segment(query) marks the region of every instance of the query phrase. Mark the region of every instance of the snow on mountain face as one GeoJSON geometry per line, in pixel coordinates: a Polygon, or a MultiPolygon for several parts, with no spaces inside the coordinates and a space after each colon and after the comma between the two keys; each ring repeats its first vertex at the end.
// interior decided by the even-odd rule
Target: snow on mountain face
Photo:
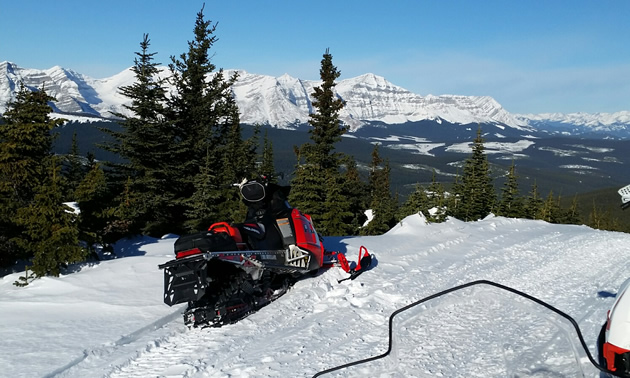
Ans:
{"type": "MultiPolygon", "coordinates": [[[[455,124],[491,124],[507,126],[520,130],[532,130],[535,126],[544,129],[559,127],[559,131],[572,133],[617,131],[623,134],[629,130],[630,112],[588,114],[584,113],[560,114],[528,114],[518,115],[509,113],[495,100],[490,96],[436,95],[421,96],[389,82],[382,77],[370,73],[339,81],[336,86],[336,95],[347,103],[340,113],[340,118],[354,131],[371,122],[381,122],[387,124],[400,124],[425,120],[432,120],[438,123],[444,121],[455,124]],[[568,131],[565,125],[579,126],[568,131]]],[[[136,78],[130,68],[106,79],[95,79],[58,66],[45,70],[21,68],[12,62],[0,62],[0,113],[5,111],[8,102],[13,100],[21,82],[33,89],[43,88],[57,100],[53,105],[54,112],[92,117],[112,118],[114,113],[129,114],[124,105],[130,101],[120,94],[118,88],[122,86],[131,85],[136,78]]],[[[241,113],[241,122],[249,124],[265,124],[280,128],[294,128],[298,125],[307,123],[313,110],[311,93],[322,82],[297,79],[286,74],[278,77],[248,73],[244,71],[237,71],[240,77],[232,89],[241,113]]],[[[226,77],[236,71],[226,70],[226,77]]],[[[163,75],[169,74],[164,66],[163,75]]]]}
{"type": "Polygon", "coordinates": [[[96,80],[73,71],[56,66],[46,70],[26,69],[9,62],[1,62],[0,67],[0,111],[4,111],[8,102],[15,99],[15,95],[19,88],[21,82],[30,89],[39,89],[44,88],[49,95],[55,98],[56,102],[51,104],[56,112],[78,114],[95,117],[111,117],[110,111],[122,110],[122,104],[128,102],[126,98],[116,94],[118,85],[125,85],[131,82],[134,78],[130,71],[125,71],[108,79],[96,80]],[[123,80],[117,80],[121,75],[123,80]]]}
{"type": "Polygon", "coordinates": [[[371,74],[367,74],[354,78],[340,81],[337,87],[337,94],[346,101],[346,106],[340,115],[355,120],[379,121],[389,124],[396,124],[424,120],[445,120],[452,123],[466,124],[475,123],[499,123],[518,128],[527,126],[527,122],[515,118],[502,108],[500,104],[490,97],[486,96],[465,96],[447,95],[437,96],[429,95],[424,97],[405,90],[388,82],[382,77],[371,74]]]}
{"type": "MultiPolygon", "coordinates": [[[[527,125],[527,121],[515,118],[490,97],[460,96],[449,95],[439,96],[420,96],[395,85],[374,74],[367,74],[339,81],[336,87],[337,95],[345,101],[346,105],[340,114],[341,118],[353,131],[370,121],[378,121],[388,124],[394,124],[427,119],[461,124],[478,123],[494,123],[520,128],[527,125]]],[[[1,62],[0,67],[0,111],[4,111],[7,102],[13,99],[21,80],[30,88],[40,88],[44,86],[48,93],[57,99],[54,107],[56,112],[110,118],[113,112],[126,112],[123,104],[130,102],[118,93],[119,86],[133,84],[134,76],[130,69],[106,79],[93,79],[73,71],[57,67],[46,70],[25,69],[9,62],[1,62]]],[[[286,74],[279,77],[253,74],[239,70],[239,79],[232,89],[241,113],[241,122],[251,124],[267,124],[282,128],[288,128],[307,123],[312,110],[312,98],[313,88],[320,85],[320,81],[311,81],[294,78],[286,74]]]]}
{"type": "Polygon", "coordinates": [[[529,114],[515,115],[517,119],[528,120],[534,123],[539,122],[543,123],[548,122],[587,127],[592,130],[627,130],[630,123],[630,111],[621,111],[613,113],[596,113],[592,114],[588,113],[567,113],[569,114],[557,113],[529,114]]]}
{"type": "Polygon", "coordinates": [[[313,82],[297,79],[285,74],[277,78],[263,75],[251,74],[244,71],[238,71],[239,75],[238,81],[233,86],[233,93],[239,107],[241,122],[249,124],[254,124],[258,123],[274,125],[280,127],[286,127],[307,122],[308,116],[312,109],[310,94],[315,86],[313,82]]]}

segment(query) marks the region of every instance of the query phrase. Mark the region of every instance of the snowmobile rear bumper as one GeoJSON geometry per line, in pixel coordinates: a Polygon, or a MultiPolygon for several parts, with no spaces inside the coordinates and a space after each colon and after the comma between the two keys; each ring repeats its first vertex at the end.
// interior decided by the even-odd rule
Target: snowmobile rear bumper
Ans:
{"type": "Polygon", "coordinates": [[[208,261],[201,255],[172,260],[159,266],[160,269],[164,269],[164,303],[170,306],[180,303],[199,300],[205,294],[205,290],[209,281],[207,275],[207,267],[208,261]]]}
{"type": "Polygon", "coordinates": [[[285,250],[230,251],[214,252],[207,252],[172,260],[158,266],[164,270],[164,303],[170,306],[181,303],[200,300],[205,294],[210,283],[217,279],[225,279],[225,277],[214,277],[221,274],[221,268],[213,269],[215,264],[230,263],[245,271],[254,279],[258,279],[265,269],[276,273],[291,274],[303,274],[317,269],[321,266],[311,253],[293,246],[285,250]]]}

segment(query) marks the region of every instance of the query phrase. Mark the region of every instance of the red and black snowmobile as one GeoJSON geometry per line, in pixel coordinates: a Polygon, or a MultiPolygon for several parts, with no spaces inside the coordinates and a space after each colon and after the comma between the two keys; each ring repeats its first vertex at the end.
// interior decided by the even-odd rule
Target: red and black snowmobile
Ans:
{"type": "Polygon", "coordinates": [[[297,278],[307,273],[317,271],[324,265],[324,247],[309,215],[302,213],[288,204],[287,199],[290,188],[269,183],[263,177],[255,180],[245,180],[238,185],[242,199],[249,209],[244,224],[215,223],[206,231],[180,237],[174,244],[176,258],[159,266],[164,272],[164,301],[168,306],[188,302],[188,306],[184,314],[184,323],[190,326],[218,326],[235,322],[284,294],[297,278]]]}

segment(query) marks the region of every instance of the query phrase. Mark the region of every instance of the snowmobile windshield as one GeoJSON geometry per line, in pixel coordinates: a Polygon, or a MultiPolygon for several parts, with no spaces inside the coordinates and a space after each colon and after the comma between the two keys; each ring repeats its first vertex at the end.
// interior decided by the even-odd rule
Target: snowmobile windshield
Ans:
{"type": "Polygon", "coordinates": [[[240,192],[243,199],[250,202],[258,202],[264,199],[266,194],[265,193],[265,189],[264,185],[256,181],[250,181],[240,186],[240,192]]]}

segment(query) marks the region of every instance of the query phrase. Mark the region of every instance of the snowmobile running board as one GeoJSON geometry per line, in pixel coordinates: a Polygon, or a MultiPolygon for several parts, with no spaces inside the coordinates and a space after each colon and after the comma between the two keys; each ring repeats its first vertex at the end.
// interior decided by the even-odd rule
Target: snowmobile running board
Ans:
{"type": "Polygon", "coordinates": [[[274,270],[281,270],[288,273],[293,272],[305,273],[309,271],[309,264],[310,256],[306,253],[299,253],[294,250],[286,250],[254,250],[244,251],[240,250],[232,251],[227,251],[207,252],[183,258],[172,260],[157,267],[161,270],[182,264],[187,264],[204,261],[209,261],[213,259],[218,259],[238,265],[253,266],[257,266],[263,268],[270,268],[274,270]]]}

